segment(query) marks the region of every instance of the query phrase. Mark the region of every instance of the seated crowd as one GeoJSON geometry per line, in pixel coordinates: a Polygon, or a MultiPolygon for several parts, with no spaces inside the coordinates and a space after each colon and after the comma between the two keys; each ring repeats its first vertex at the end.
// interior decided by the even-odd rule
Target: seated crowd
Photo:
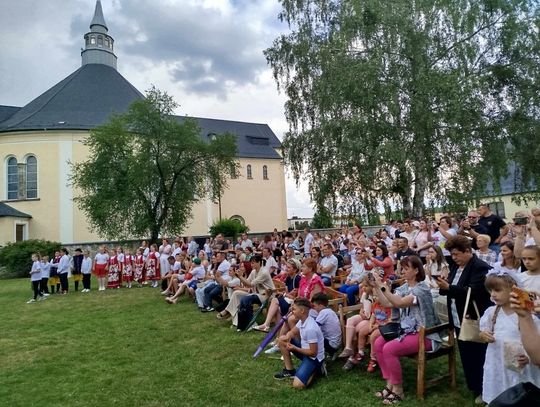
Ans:
{"type": "MultiPolygon", "coordinates": [[[[133,284],[160,286],[167,303],[176,304],[182,296],[191,297],[202,312],[216,312],[217,319],[229,321],[238,332],[253,329],[276,336],[265,353],[281,352],[284,368],[273,376],[277,379],[292,378],[294,388],[306,388],[317,375],[326,375],[325,362],[344,358],[343,370],[350,371],[364,364],[370,374],[379,370],[387,385],[374,395],[384,404],[397,404],[405,398],[400,357],[418,354],[420,328],[431,328],[441,324],[436,304],[446,296],[447,317],[455,332],[466,383],[478,404],[491,402],[505,390],[526,380],[540,387],[540,210],[533,210],[531,215],[518,213],[512,224],[507,224],[484,205],[459,221],[444,215],[438,221],[421,219],[392,222],[372,236],[367,236],[359,225],[323,236],[306,228],[302,234],[283,231],[268,235],[260,242],[243,234],[234,245],[219,235],[207,241],[201,251],[193,239],[176,239],[172,246],[165,238],[161,247],[143,244],[133,255],[120,249],[109,252],[103,247],[91,262],[86,253],[71,265],[73,275],[95,273],[102,290],[133,284]],[[347,306],[357,306],[358,312],[346,320],[343,339],[339,316],[328,306],[335,289],[345,298],[347,306]],[[472,341],[460,334],[463,323],[469,318],[479,320],[481,341],[472,341]],[[531,293],[531,303],[524,303],[519,295],[525,291],[531,293]],[[399,327],[393,337],[387,333],[395,324],[399,327]],[[296,369],[291,354],[300,359],[296,369]]],[[[48,263],[35,259],[31,278],[40,270],[43,284],[36,284],[34,299],[48,293],[46,278],[50,278],[53,292],[56,279],[70,266],[65,254],[48,263]]],[[[436,352],[447,339],[435,332],[425,337],[423,346],[426,352],[436,352]]],[[[67,291],[65,275],[60,277],[63,293],[67,291]]],[[[89,278],[83,278],[84,290],[90,290],[89,278]]]]}

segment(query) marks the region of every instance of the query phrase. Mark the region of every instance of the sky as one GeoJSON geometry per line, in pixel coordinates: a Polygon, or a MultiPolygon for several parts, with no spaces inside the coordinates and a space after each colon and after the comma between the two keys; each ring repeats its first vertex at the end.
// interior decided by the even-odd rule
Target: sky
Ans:
{"type": "MultiPolygon", "coordinates": [[[[261,123],[268,124],[281,141],[288,127],[284,114],[285,97],[277,91],[276,84],[263,53],[281,33],[287,32],[287,26],[276,18],[281,8],[277,0],[101,0],[103,12],[111,36],[114,40],[119,72],[143,93],[153,85],[171,94],[180,105],[176,114],[261,123]]],[[[79,68],[81,64],[80,52],[94,12],[96,0],[5,0],[0,15],[0,105],[23,106],[79,68]]],[[[299,186],[288,176],[286,181],[288,216],[310,217],[313,213],[306,182],[299,186]]]]}

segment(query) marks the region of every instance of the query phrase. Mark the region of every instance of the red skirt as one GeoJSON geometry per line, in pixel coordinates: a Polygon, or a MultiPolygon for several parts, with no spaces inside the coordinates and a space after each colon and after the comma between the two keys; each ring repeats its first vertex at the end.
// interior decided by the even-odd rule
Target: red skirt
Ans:
{"type": "Polygon", "coordinates": [[[102,278],[106,276],[107,274],[106,268],[107,264],[96,264],[95,267],[94,271],[95,275],[99,278],[102,278]]]}

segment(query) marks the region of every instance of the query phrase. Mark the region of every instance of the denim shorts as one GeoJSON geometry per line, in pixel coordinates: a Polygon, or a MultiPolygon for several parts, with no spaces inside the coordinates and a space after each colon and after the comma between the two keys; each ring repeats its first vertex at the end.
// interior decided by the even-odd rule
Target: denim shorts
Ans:
{"type": "MultiPolygon", "coordinates": [[[[322,361],[318,361],[316,358],[314,359],[296,352],[292,352],[296,357],[302,361],[296,371],[295,377],[299,379],[306,387],[309,380],[312,375],[320,372],[322,364],[322,361]]],[[[297,347],[301,347],[301,343],[296,339],[292,339],[290,343],[297,347]]]]}

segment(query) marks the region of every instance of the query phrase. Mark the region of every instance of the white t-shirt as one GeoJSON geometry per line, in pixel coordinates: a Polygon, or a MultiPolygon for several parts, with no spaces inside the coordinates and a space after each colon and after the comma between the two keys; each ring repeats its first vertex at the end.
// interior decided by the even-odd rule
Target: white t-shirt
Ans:
{"type": "Polygon", "coordinates": [[[535,292],[540,295],[540,274],[534,275],[527,273],[529,272],[525,272],[520,274],[520,275],[522,279],[524,289],[535,292]]]}
{"type": "Polygon", "coordinates": [[[109,259],[109,255],[106,253],[97,253],[95,256],[95,262],[100,265],[107,264],[109,259]]]}
{"type": "Polygon", "coordinates": [[[311,247],[313,243],[314,238],[312,234],[310,233],[308,233],[304,241],[304,253],[309,254],[311,250],[311,247]]]}
{"type": "Polygon", "coordinates": [[[325,308],[320,311],[316,319],[317,324],[319,325],[323,334],[324,339],[327,339],[330,345],[336,350],[341,344],[342,340],[341,326],[338,318],[336,313],[329,308],[325,308]]]}
{"type": "Polygon", "coordinates": [[[58,274],[65,274],[69,272],[70,268],[70,259],[68,255],[64,254],[60,259],[59,263],[58,264],[58,274]]]}
{"type": "Polygon", "coordinates": [[[84,257],[82,261],[81,268],[81,273],[84,274],[91,274],[92,264],[92,258],[90,257],[84,257]]]}
{"type": "Polygon", "coordinates": [[[297,322],[296,326],[299,330],[301,338],[301,349],[309,349],[311,343],[317,343],[318,348],[316,357],[311,357],[311,359],[316,359],[323,362],[325,353],[324,346],[324,337],[320,327],[314,319],[309,315],[304,322],[300,321],[297,322]]]}
{"type": "Polygon", "coordinates": [[[327,272],[321,274],[321,277],[326,277],[330,278],[335,277],[338,266],[338,259],[332,254],[333,255],[323,257],[320,262],[321,266],[324,268],[330,265],[332,266],[331,270],[327,272]]]}
{"type": "Polygon", "coordinates": [[[41,262],[41,278],[47,278],[47,280],[50,276],[50,267],[51,267],[50,263],[46,262],[41,262]]]}
{"type": "Polygon", "coordinates": [[[271,268],[274,267],[276,271],[278,269],[278,265],[276,260],[271,256],[266,259],[264,259],[266,262],[265,266],[263,268],[269,272],[267,273],[272,273],[271,268]]]}
{"type": "Polygon", "coordinates": [[[201,265],[194,267],[191,271],[191,273],[193,277],[194,280],[201,280],[204,278],[206,271],[205,273],[205,268],[201,265]]]}
{"type": "Polygon", "coordinates": [[[31,272],[31,281],[40,281],[42,277],[41,276],[41,263],[38,261],[34,261],[32,265],[31,272]]]}
{"type": "Polygon", "coordinates": [[[229,274],[229,270],[231,266],[229,262],[227,260],[223,260],[220,264],[217,269],[221,274],[221,278],[226,281],[229,281],[231,278],[229,274]]]}
{"type": "MultiPolygon", "coordinates": [[[[444,256],[450,256],[450,252],[449,251],[445,249],[445,244],[447,240],[446,237],[444,237],[440,231],[435,232],[437,233],[432,234],[432,237],[434,244],[439,246],[442,250],[444,256]]],[[[449,228],[446,232],[452,236],[456,236],[457,232],[453,229],[449,228]]]]}

